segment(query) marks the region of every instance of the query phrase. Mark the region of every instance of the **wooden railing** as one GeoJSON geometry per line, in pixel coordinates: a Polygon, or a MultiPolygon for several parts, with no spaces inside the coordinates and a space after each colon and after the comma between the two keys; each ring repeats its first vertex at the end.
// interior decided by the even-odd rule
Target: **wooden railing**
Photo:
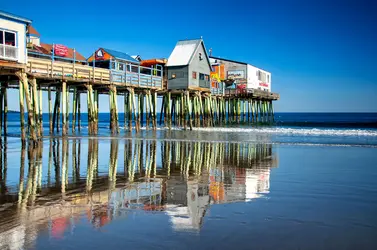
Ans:
{"type": "Polygon", "coordinates": [[[52,61],[54,60],[32,57],[28,57],[27,69],[30,74],[40,77],[71,80],[86,81],[104,83],[110,83],[123,84],[121,83],[147,88],[162,88],[162,70],[156,71],[157,74],[147,74],[125,71],[119,71],[100,68],[81,64],[57,61],[52,61]]]}
{"type": "Polygon", "coordinates": [[[84,80],[96,82],[97,81],[107,83],[105,82],[110,82],[110,70],[99,68],[94,68],[86,65],[70,63],[37,58],[29,57],[28,59],[27,68],[28,72],[35,75],[50,78],[57,78],[79,80],[84,80]]]}
{"type": "Polygon", "coordinates": [[[258,89],[253,89],[250,88],[246,89],[225,89],[224,94],[224,96],[231,97],[231,96],[238,97],[248,96],[252,95],[253,97],[260,98],[264,98],[273,100],[277,100],[280,98],[279,94],[267,91],[260,90],[258,89]]]}

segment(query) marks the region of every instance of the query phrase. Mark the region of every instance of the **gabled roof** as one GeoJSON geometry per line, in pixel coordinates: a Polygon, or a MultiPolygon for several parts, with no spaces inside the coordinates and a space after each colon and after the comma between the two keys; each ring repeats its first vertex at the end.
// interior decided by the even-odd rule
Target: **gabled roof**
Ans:
{"type": "Polygon", "coordinates": [[[29,19],[19,16],[3,11],[0,11],[0,19],[1,17],[5,18],[20,22],[27,24],[31,24],[29,23],[33,22],[29,19]]]}
{"type": "Polygon", "coordinates": [[[200,45],[203,45],[204,50],[205,54],[208,64],[212,72],[211,64],[205,47],[204,43],[202,39],[194,39],[190,40],[182,40],[178,41],[173,51],[168,59],[167,65],[165,66],[186,66],[190,64],[194,56],[200,45]]]}
{"type": "Polygon", "coordinates": [[[28,25],[27,30],[27,31],[29,35],[33,35],[39,37],[40,37],[40,33],[31,25],[28,25]]]}
{"type": "Polygon", "coordinates": [[[121,52],[109,49],[103,48],[102,48],[103,50],[112,56],[117,59],[123,60],[135,63],[140,63],[139,61],[133,58],[129,55],[126,53],[121,52]]]}

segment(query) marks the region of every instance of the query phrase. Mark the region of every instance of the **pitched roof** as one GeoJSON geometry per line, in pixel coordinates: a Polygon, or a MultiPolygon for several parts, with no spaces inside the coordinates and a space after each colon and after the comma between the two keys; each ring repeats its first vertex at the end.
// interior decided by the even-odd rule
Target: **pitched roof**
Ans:
{"type": "Polygon", "coordinates": [[[189,64],[191,57],[192,57],[201,41],[200,39],[196,39],[194,40],[184,40],[178,41],[176,45],[168,59],[168,62],[166,66],[185,66],[189,64]]]}
{"type": "MultiPolygon", "coordinates": [[[[32,51],[33,49],[36,53],[37,52],[47,55],[51,55],[52,53],[52,45],[50,44],[40,43],[40,46],[34,45],[33,46],[32,51]]],[[[74,53],[73,49],[69,48],[68,49],[68,53],[66,57],[65,58],[73,59],[74,57],[74,53]]],[[[76,60],[83,61],[87,60],[86,59],[86,58],[76,51],[76,60]]]]}
{"type": "Polygon", "coordinates": [[[17,21],[22,22],[27,24],[31,24],[29,23],[33,22],[29,19],[19,16],[3,11],[0,11],[0,17],[3,17],[11,19],[17,21]]]}
{"type": "Polygon", "coordinates": [[[31,25],[29,25],[27,29],[28,34],[30,35],[34,35],[38,37],[40,37],[40,33],[31,25]]]}
{"type": "Polygon", "coordinates": [[[104,48],[102,49],[106,51],[106,52],[112,56],[117,59],[123,60],[135,63],[140,63],[140,62],[133,58],[131,56],[126,53],[121,52],[109,49],[104,48]]]}
{"type": "Polygon", "coordinates": [[[185,66],[190,64],[196,52],[200,45],[203,45],[204,50],[207,61],[211,68],[211,64],[205,47],[204,43],[202,39],[193,39],[191,40],[182,40],[178,41],[173,51],[168,59],[167,65],[165,66],[185,66]]]}

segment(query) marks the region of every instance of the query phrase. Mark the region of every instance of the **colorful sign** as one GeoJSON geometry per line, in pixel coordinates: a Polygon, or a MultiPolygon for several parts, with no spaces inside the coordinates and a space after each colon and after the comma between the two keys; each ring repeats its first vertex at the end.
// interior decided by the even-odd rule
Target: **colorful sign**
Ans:
{"type": "Polygon", "coordinates": [[[227,72],[228,78],[229,79],[244,79],[245,77],[244,71],[242,70],[231,70],[233,71],[229,71],[227,72]]]}
{"type": "Polygon", "coordinates": [[[60,44],[55,44],[54,47],[54,54],[57,56],[66,57],[68,54],[68,47],[65,46],[60,44]]]}
{"type": "Polygon", "coordinates": [[[266,87],[268,87],[268,84],[266,83],[261,82],[260,84],[259,82],[259,86],[266,87]]]}
{"type": "Polygon", "coordinates": [[[96,52],[95,56],[95,60],[103,60],[104,58],[104,53],[102,49],[100,49],[96,52]]]}

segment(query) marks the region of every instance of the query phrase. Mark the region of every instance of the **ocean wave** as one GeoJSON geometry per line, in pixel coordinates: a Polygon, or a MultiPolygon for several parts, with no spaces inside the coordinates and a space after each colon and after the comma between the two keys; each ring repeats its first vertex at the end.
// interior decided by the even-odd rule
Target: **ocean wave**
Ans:
{"type": "Polygon", "coordinates": [[[362,136],[377,137],[377,130],[355,129],[326,129],[310,128],[312,129],[306,128],[282,128],[276,127],[242,128],[227,128],[222,127],[218,128],[193,128],[193,130],[198,131],[209,132],[213,132],[220,133],[218,132],[229,133],[244,133],[267,134],[276,134],[289,135],[322,136],[362,136]]]}

